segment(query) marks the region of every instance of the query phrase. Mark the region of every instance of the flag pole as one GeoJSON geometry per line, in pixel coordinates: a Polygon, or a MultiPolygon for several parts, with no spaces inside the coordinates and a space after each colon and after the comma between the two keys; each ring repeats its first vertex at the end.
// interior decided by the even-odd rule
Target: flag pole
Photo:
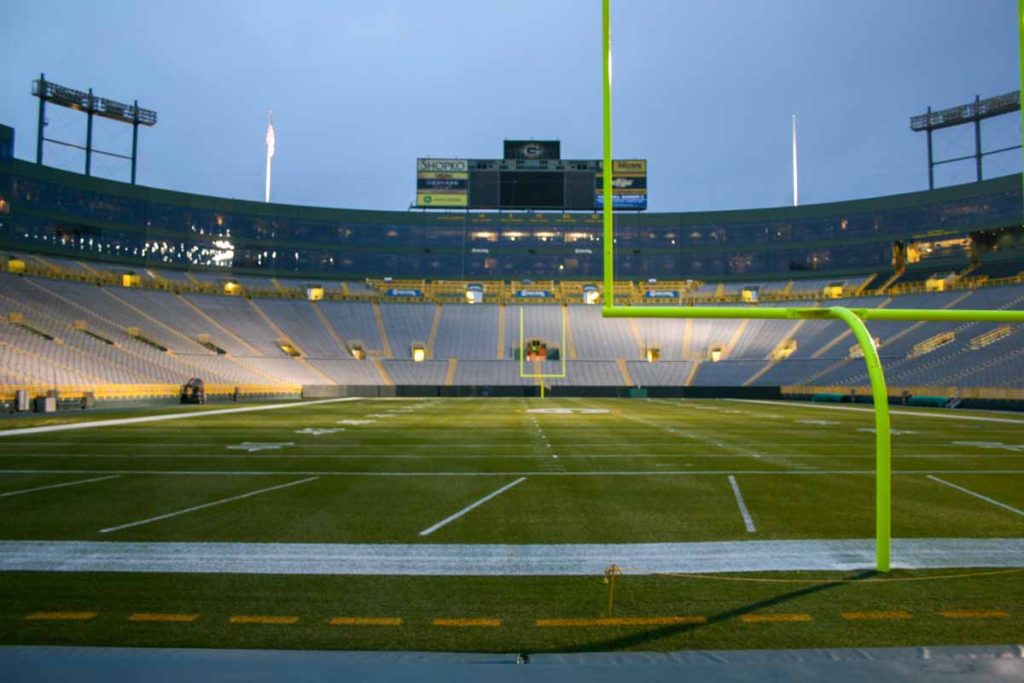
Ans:
{"type": "Polygon", "coordinates": [[[272,122],[272,111],[268,111],[268,126],[265,140],[266,144],[266,162],[265,185],[265,202],[269,203],[271,190],[271,160],[275,152],[275,134],[272,122]]]}
{"type": "Polygon", "coordinates": [[[793,207],[798,206],[798,169],[797,146],[796,114],[792,114],[792,162],[793,184],[793,207]]]}

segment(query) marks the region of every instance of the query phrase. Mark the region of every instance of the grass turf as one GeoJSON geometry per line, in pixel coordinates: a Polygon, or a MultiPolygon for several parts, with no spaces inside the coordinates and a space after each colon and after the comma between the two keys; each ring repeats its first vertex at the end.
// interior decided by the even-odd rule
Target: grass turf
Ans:
{"type": "MultiPolygon", "coordinates": [[[[422,543],[573,543],[870,537],[873,529],[873,426],[871,414],[781,403],[772,405],[720,401],[538,400],[367,400],[35,435],[0,438],[0,494],[118,474],[117,478],[0,497],[0,539],[422,543]],[[105,534],[100,530],[307,478],[314,481],[105,534]],[[424,538],[419,532],[522,475],[528,480],[424,538]],[[757,529],[746,531],[727,476],[735,476],[757,529]],[[246,443],[279,446],[251,452],[231,447],[246,443]]],[[[632,617],[702,616],[705,624],[537,626],[536,619],[604,617],[606,606],[602,577],[313,577],[126,574],[6,573],[0,583],[0,639],[4,643],[63,643],[179,646],[483,650],[662,649],[997,643],[1017,640],[1024,625],[1024,573],[974,574],[961,571],[894,573],[895,578],[961,577],[935,580],[827,582],[838,575],[815,575],[810,583],[742,582],[703,578],[631,576],[620,577],[615,614],[632,617]],[[329,626],[332,616],[401,617],[402,626],[329,626]],[[250,614],[299,616],[295,625],[231,624],[229,617],[250,614]],[[97,617],[81,621],[25,620],[38,611],[97,611],[97,617]],[[431,623],[441,617],[501,619],[497,627],[442,627],[431,623]],[[199,614],[194,622],[141,622],[128,620],[132,613],[199,614]],[[761,613],[808,614],[811,621],[751,622],[743,616],[761,613]],[[910,618],[846,619],[842,612],[906,612],[910,618]],[[942,616],[953,609],[976,616],[942,616]]],[[[894,536],[899,537],[1022,537],[1024,517],[929,478],[935,477],[1024,510],[1024,422],[978,422],[894,414],[894,536]]]]}

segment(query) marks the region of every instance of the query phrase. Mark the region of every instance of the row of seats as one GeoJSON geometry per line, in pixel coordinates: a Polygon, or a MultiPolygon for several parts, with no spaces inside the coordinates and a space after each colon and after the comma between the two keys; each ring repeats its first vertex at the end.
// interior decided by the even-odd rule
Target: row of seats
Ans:
{"type": "MultiPolygon", "coordinates": [[[[0,273],[0,348],[4,383],[179,383],[196,374],[216,383],[283,385],[343,383],[354,384],[515,384],[524,382],[514,355],[521,338],[542,340],[569,361],[570,376],[552,383],[670,385],[862,385],[868,381],[862,360],[849,356],[855,341],[844,323],[832,320],[605,319],[596,306],[525,305],[521,306],[348,302],[234,297],[115,287],[0,273]],[[787,360],[772,361],[770,356],[786,339],[796,344],[787,360]],[[427,345],[427,363],[411,362],[413,344],[427,345]],[[643,362],[649,348],[660,350],[659,363],[643,362]],[[358,344],[370,360],[356,361],[350,351],[358,344]],[[719,349],[724,362],[709,362],[711,349],[719,349]],[[285,353],[290,343],[297,358],[285,353]]],[[[981,349],[971,348],[971,340],[1000,326],[992,323],[882,322],[869,323],[891,381],[908,386],[989,383],[998,386],[1024,386],[1020,329],[981,349]],[[954,342],[914,358],[916,346],[943,333],[953,333],[954,342]]],[[[851,299],[839,303],[851,307],[1024,309],[1024,285],[942,293],[851,299]]]]}

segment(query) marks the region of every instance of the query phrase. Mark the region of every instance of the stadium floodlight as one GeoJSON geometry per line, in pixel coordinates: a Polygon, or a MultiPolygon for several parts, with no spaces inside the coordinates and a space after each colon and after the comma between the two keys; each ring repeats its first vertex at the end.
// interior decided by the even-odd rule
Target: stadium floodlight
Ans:
{"type": "MultiPolygon", "coordinates": [[[[822,308],[791,307],[762,309],[718,306],[697,307],[645,306],[616,306],[614,300],[614,232],[613,213],[607,203],[603,208],[603,275],[604,293],[602,316],[612,318],[786,319],[834,319],[843,321],[849,326],[863,352],[871,387],[874,408],[876,464],[876,569],[880,572],[889,572],[891,562],[891,439],[887,389],[882,366],[875,342],[864,322],[871,320],[962,322],[993,322],[1024,323],[1024,311],[988,310],[937,310],[849,308],[841,306],[822,308]]],[[[610,0],[603,0],[602,17],[603,113],[603,135],[605,168],[609,168],[612,155],[610,0]]],[[[1018,26],[1024,33],[1024,0],[1020,0],[1018,26]]],[[[612,174],[607,172],[603,178],[605,193],[611,192],[612,174]]]]}
{"type": "Polygon", "coordinates": [[[981,132],[981,120],[1003,115],[1021,110],[1021,95],[1020,90],[984,99],[976,96],[974,102],[938,111],[932,111],[930,105],[925,114],[913,116],[910,121],[911,130],[916,132],[925,131],[927,135],[927,146],[929,189],[934,189],[934,168],[939,165],[974,159],[976,168],[976,179],[982,181],[983,171],[983,157],[1022,148],[1019,144],[986,151],[982,151],[981,132]],[[934,161],[932,136],[934,131],[969,123],[974,123],[974,143],[975,149],[973,154],[934,161]]]}
{"type": "Polygon", "coordinates": [[[44,141],[85,151],[85,176],[91,176],[91,158],[93,153],[124,159],[131,161],[131,184],[136,184],[136,175],[138,144],[138,129],[140,125],[151,127],[157,123],[157,112],[139,107],[137,99],[133,104],[127,104],[94,95],[91,88],[86,92],[73,89],[47,81],[44,74],[40,74],[40,78],[33,82],[32,95],[39,99],[36,164],[42,164],[44,141]],[[45,109],[46,101],[87,114],[86,144],[83,146],[45,137],[43,132],[46,125],[45,109]],[[92,145],[93,120],[95,116],[133,125],[133,134],[131,155],[126,155],[94,149],[92,145]]]}

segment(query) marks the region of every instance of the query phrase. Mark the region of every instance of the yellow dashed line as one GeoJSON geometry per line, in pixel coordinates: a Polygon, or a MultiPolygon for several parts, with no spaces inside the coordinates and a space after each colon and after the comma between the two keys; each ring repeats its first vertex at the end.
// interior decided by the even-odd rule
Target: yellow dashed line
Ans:
{"type": "Polygon", "coordinates": [[[190,622],[194,621],[198,618],[199,614],[184,614],[162,613],[134,613],[129,617],[129,621],[136,622],[190,622]]]}
{"type": "Polygon", "coordinates": [[[299,620],[299,616],[273,616],[251,615],[236,615],[229,618],[229,623],[236,624],[261,624],[288,625],[297,623],[299,620]]]}
{"type": "Polygon", "coordinates": [[[97,616],[97,612],[34,612],[23,617],[27,620],[62,620],[81,621],[93,619],[97,616]]]}
{"type": "Polygon", "coordinates": [[[641,626],[666,625],[704,624],[708,620],[703,616],[668,616],[666,617],[614,617],[590,619],[563,619],[557,618],[536,620],[536,627],[588,627],[611,626],[641,626]]]}
{"type": "Polygon", "coordinates": [[[912,614],[906,611],[866,611],[862,612],[841,612],[842,619],[851,620],[897,620],[912,619],[912,614]]]}
{"type": "Polygon", "coordinates": [[[401,626],[403,622],[402,618],[392,617],[336,617],[331,619],[328,624],[338,626],[401,626]]]}
{"type": "Polygon", "coordinates": [[[432,621],[433,626],[451,627],[496,627],[501,626],[501,619],[491,618],[439,618],[432,621]]]}
{"type": "Polygon", "coordinates": [[[749,614],[741,615],[740,620],[747,623],[789,622],[808,622],[813,620],[810,614],[803,613],[792,613],[788,614],[749,614]]]}
{"type": "Polygon", "coordinates": [[[1010,617],[1010,613],[1002,610],[948,610],[937,612],[942,616],[947,618],[956,619],[985,618],[1005,618],[1010,617]]]}

